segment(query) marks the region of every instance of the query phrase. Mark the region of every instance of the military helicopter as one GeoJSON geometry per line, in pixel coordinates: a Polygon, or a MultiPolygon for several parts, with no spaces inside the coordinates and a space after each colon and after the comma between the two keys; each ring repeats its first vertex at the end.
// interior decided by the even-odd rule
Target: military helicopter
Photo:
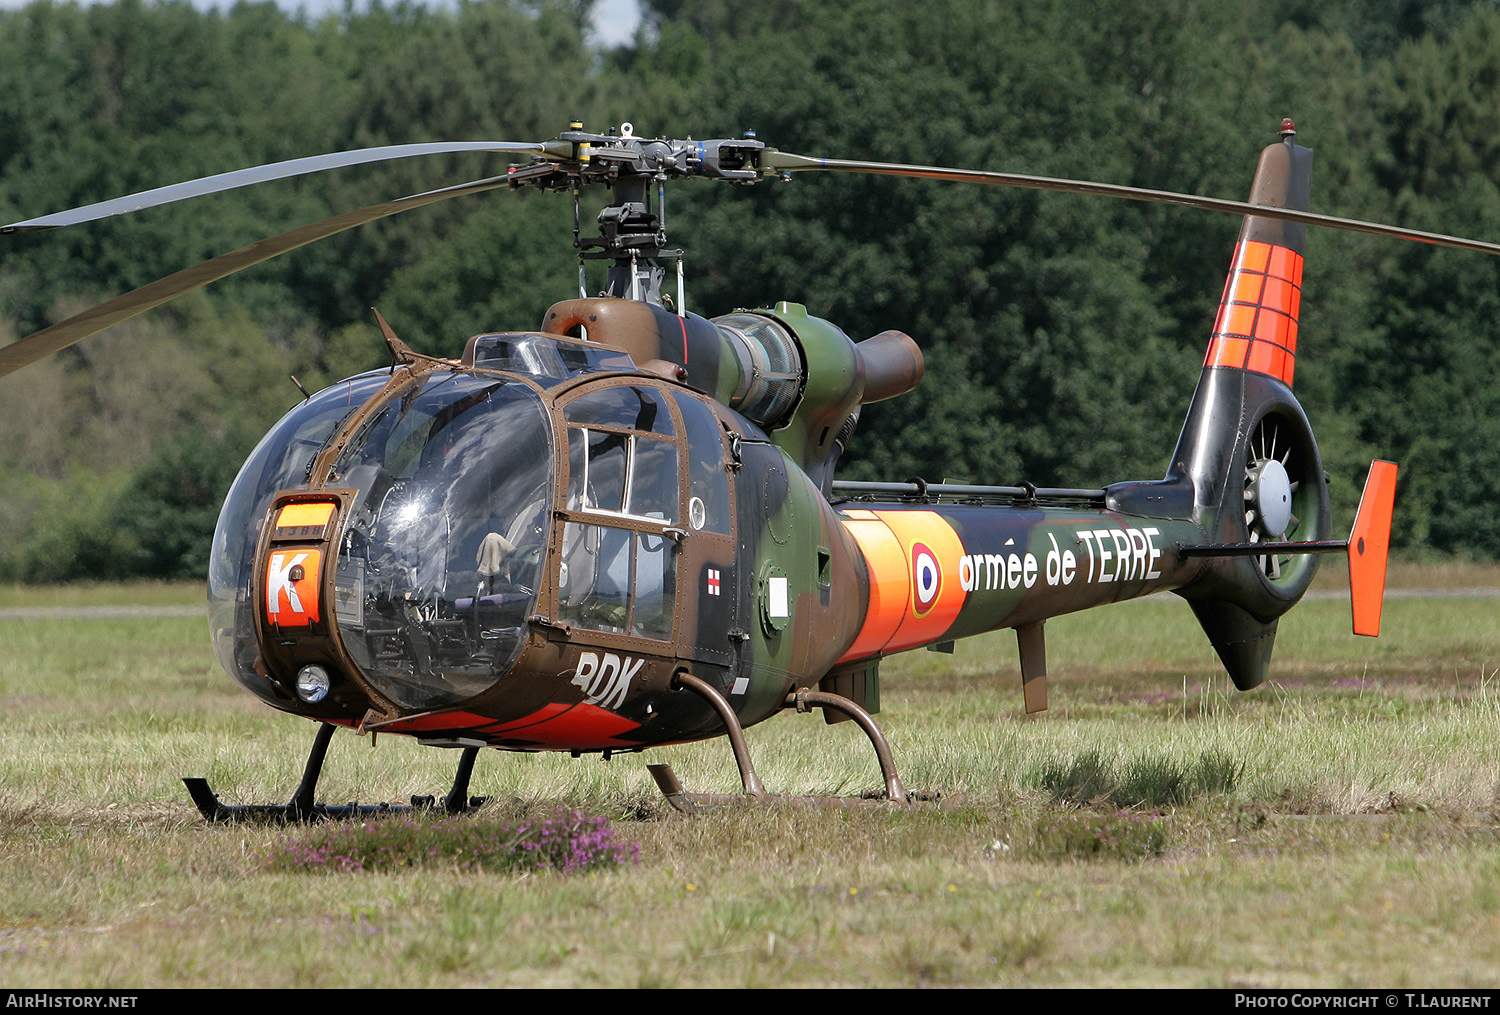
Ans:
{"type": "MultiPolygon", "coordinates": [[[[0,349],[0,376],[219,277],[365,222],[483,190],[534,188],[573,196],[592,186],[611,191],[592,237],[577,228],[579,294],[547,309],[539,329],[475,334],[455,360],[416,354],[376,315],[393,363],[311,394],[271,429],[238,473],[216,526],[208,588],[212,644],[227,673],[268,705],[320,723],[301,784],[288,805],[224,805],[203,779],[184,780],[208,820],[341,818],[388,808],[315,803],[315,784],[334,729],[401,734],[463,752],[450,794],[413,804],[467,810],[469,778],[479,749],[614,754],[724,735],[731,742],[748,797],[764,797],[742,730],[789,708],[859,722],[876,749],[888,801],[909,801],[878,726],[880,661],[887,655],[1003,628],[1016,630],[1026,711],[1046,709],[1045,621],[1062,614],[1169,590],[1186,599],[1237,688],[1266,680],[1279,617],[1303,597],[1323,552],[1348,556],[1356,634],[1378,634],[1397,467],[1374,462],[1350,540],[1333,540],[1327,483],[1312,430],[1292,391],[1306,226],[1325,225],[1500,254],[1496,245],[1309,213],[1311,158],[1289,119],[1262,154],[1247,203],[1056,178],[793,155],[746,136],[706,140],[637,137],[629,123],[600,135],[575,122],[549,142],[461,142],[395,146],[305,158],[183,183],[1,227],[7,233],[73,225],[252,184],[370,162],[463,151],[524,155],[505,174],[371,206],[261,241],[145,286],[0,349]],[[1176,204],[1245,216],[1200,377],[1164,478],[1087,489],[837,481],[833,475],[864,405],[910,392],[923,376],[922,352],[908,335],[891,330],[857,342],[792,301],[707,319],[687,309],[682,251],[666,245],[665,184],[696,177],[746,184],[811,171],[853,172],[1066,191],[1176,204]],[[588,267],[605,261],[604,289],[590,296],[588,267]]],[[[651,768],[667,799],[684,810],[704,802],[662,764],[651,768]]]]}

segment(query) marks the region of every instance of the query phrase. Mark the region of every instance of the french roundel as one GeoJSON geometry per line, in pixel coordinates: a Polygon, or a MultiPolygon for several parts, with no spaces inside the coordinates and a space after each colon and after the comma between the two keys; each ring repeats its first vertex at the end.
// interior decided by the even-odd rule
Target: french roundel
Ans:
{"type": "Polygon", "coordinates": [[[912,544],[911,557],[913,600],[913,611],[916,616],[923,616],[930,610],[937,600],[942,587],[942,574],[936,555],[928,546],[921,542],[912,544]]]}

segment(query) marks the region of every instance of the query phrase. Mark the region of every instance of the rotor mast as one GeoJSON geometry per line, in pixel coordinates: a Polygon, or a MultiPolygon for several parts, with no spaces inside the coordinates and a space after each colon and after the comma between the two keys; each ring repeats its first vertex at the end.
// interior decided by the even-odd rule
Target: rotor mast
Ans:
{"type": "Polygon", "coordinates": [[[663,299],[662,286],[666,273],[665,261],[676,262],[678,283],[678,304],[682,303],[682,249],[667,249],[666,244],[664,173],[655,173],[651,177],[623,174],[616,179],[612,188],[612,201],[602,209],[598,217],[600,236],[574,239],[579,251],[581,281],[584,262],[591,260],[610,260],[603,295],[637,300],[667,306],[671,298],[663,299]],[[658,183],[656,210],[651,208],[650,185],[654,181],[658,183]]]}
{"type": "Polygon", "coordinates": [[[637,138],[629,122],[602,135],[585,132],[576,119],[547,152],[528,165],[511,167],[512,186],[530,185],[572,192],[575,204],[575,244],[580,258],[580,296],[587,296],[586,262],[598,260],[609,261],[602,295],[644,301],[684,314],[683,250],[667,246],[665,188],[667,179],[698,176],[749,184],[761,178],[757,157],[765,145],[749,130],[739,139],[683,140],[637,138]],[[611,188],[611,200],[598,215],[598,235],[584,237],[579,222],[579,195],[584,184],[604,184],[611,188]],[[669,264],[675,268],[676,300],[663,294],[669,264]]]}

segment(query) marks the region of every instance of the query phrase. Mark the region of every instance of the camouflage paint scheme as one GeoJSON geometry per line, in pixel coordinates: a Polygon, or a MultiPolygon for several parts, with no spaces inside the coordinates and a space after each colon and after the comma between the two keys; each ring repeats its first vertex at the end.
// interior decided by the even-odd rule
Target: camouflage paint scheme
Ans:
{"type": "MultiPolygon", "coordinates": [[[[1303,595],[1317,558],[1184,556],[1182,547],[1325,537],[1331,526],[1321,463],[1306,419],[1292,394],[1304,226],[1246,218],[1198,388],[1165,479],[1082,491],[991,490],[834,495],[831,472],[864,403],[907,392],[921,379],[921,356],[912,340],[892,331],[858,344],[793,303],[708,320],[623,298],[573,299],[550,309],[540,331],[476,336],[459,362],[416,356],[388,334],[397,365],[335,386],[292,411],[246,465],[223,511],[210,593],[216,644],[227,671],[271,706],[334,724],[415,735],[431,743],[525,750],[616,751],[720,735],[725,727],[703,698],[675,686],[684,671],[705,680],[728,700],[744,726],[776,714],[794,689],[822,686],[878,710],[878,662],[884,655],[1007,627],[1020,631],[1023,668],[1043,673],[1041,623],[1054,616],[1170,589],[1187,598],[1239,687],[1265,679],[1277,618],[1303,595]],[[474,406],[545,421],[525,461],[510,447],[496,473],[551,477],[546,511],[536,515],[532,585],[447,566],[440,578],[401,593],[373,591],[401,571],[358,556],[356,532],[385,533],[376,517],[405,480],[355,483],[341,465],[377,425],[443,385],[474,393],[435,414],[427,439],[474,406]],[[1291,522],[1260,523],[1256,513],[1277,468],[1284,467],[1291,522]],[[334,674],[329,697],[309,705],[295,695],[296,671],[311,663],[334,674]],[[663,475],[676,486],[650,509],[632,510],[663,475]],[[628,595],[606,604],[601,593],[611,566],[628,595]],[[318,449],[302,475],[289,449],[299,440],[318,449]]],[[[1286,138],[1264,152],[1251,201],[1306,209],[1311,153],[1286,138]]],[[[500,521],[484,537],[499,555],[518,552],[500,521]]]]}

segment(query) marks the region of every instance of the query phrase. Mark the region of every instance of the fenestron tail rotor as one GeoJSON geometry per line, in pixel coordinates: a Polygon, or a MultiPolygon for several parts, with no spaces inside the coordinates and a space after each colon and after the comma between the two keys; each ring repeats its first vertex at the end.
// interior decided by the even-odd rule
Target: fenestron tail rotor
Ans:
{"type": "MultiPolygon", "coordinates": [[[[1244,480],[1245,519],[1249,543],[1291,541],[1302,523],[1294,510],[1294,498],[1302,484],[1303,464],[1285,430],[1274,417],[1263,417],[1249,443],[1244,480]]],[[[1281,579],[1286,554],[1271,553],[1257,558],[1262,575],[1273,581],[1281,579]]]]}

